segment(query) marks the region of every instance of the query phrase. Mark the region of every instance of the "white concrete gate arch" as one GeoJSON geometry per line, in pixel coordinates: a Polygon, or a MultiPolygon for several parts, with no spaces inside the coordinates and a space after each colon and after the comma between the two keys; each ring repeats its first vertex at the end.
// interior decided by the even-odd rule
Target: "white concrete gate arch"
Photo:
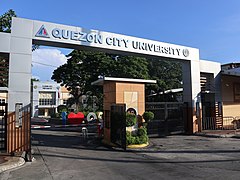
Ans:
{"type": "Polygon", "coordinates": [[[10,58],[9,69],[8,102],[10,112],[15,110],[15,104],[20,102],[26,105],[30,103],[31,83],[30,85],[31,76],[32,48],[32,43],[51,46],[79,49],[84,49],[105,51],[113,53],[132,55],[139,55],[149,57],[164,57],[170,60],[181,60],[183,64],[183,84],[184,90],[183,97],[184,102],[188,102],[189,106],[192,110],[191,115],[193,123],[196,119],[195,103],[199,100],[199,93],[201,92],[200,83],[200,72],[214,73],[215,82],[215,93],[216,101],[220,101],[219,79],[218,75],[220,71],[220,64],[215,62],[199,60],[199,49],[188,47],[166,43],[150,40],[129,36],[95,30],[88,30],[80,27],[70,26],[20,18],[12,18],[12,29],[11,33],[0,33],[0,53],[8,53],[10,58]]]}

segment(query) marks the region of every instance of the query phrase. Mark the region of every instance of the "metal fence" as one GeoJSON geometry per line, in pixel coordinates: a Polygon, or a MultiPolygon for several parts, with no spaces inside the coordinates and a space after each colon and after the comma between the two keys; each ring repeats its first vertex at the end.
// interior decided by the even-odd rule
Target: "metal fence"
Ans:
{"type": "Polygon", "coordinates": [[[146,108],[145,106],[146,111],[150,111],[154,113],[154,119],[148,123],[148,127],[147,125],[149,135],[157,135],[164,136],[170,134],[184,133],[185,132],[184,111],[184,103],[180,102],[146,102],[146,108]]]}
{"type": "Polygon", "coordinates": [[[6,128],[7,126],[6,127],[7,121],[7,103],[0,103],[0,152],[6,152],[7,138],[6,134],[7,132],[6,128]]]}
{"type": "Polygon", "coordinates": [[[229,116],[225,116],[227,117],[206,117],[202,118],[202,130],[233,130],[240,129],[240,118],[239,116],[235,117],[229,116]]]}

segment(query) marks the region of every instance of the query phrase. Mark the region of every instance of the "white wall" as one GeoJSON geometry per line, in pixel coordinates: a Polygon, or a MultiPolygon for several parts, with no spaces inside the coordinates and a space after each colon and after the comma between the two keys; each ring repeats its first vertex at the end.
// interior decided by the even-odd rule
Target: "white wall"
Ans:
{"type": "Polygon", "coordinates": [[[206,73],[212,73],[214,75],[215,89],[215,99],[217,102],[221,102],[222,101],[221,94],[221,74],[220,76],[221,70],[221,64],[217,62],[210,61],[204,60],[200,60],[200,71],[206,73]]]}

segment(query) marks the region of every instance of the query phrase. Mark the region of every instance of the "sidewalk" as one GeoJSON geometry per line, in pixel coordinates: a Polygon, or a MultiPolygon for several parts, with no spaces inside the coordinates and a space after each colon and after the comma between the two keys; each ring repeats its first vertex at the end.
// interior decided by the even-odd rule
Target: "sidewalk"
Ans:
{"type": "Polygon", "coordinates": [[[15,168],[21,166],[25,164],[25,160],[21,157],[11,156],[4,155],[0,155],[0,173],[4,172],[2,171],[7,171],[7,170],[15,168]]]}
{"type": "Polygon", "coordinates": [[[240,138],[240,131],[239,129],[237,130],[207,130],[200,132],[194,134],[196,135],[208,137],[212,137],[227,138],[240,138]]]}

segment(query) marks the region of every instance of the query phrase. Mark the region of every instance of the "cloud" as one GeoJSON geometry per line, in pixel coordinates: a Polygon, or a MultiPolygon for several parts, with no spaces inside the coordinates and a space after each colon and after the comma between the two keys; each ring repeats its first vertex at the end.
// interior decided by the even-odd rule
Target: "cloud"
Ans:
{"type": "Polygon", "coordinates": [[[44,81],[51,80],[51,77],[54,70],[61,65],[67,62],[67,58],[60,50],[56,49],[38,49],[34,51],[32,57],[32,76],[35,77],[39,77],[41,81],[44,81]]]}
{"type": "Polygon", "coordinates": [[[45,64],[47,66],[57,67],[67,62],[67,58],[60,50],[56,49],[37,49],[37,50],[33,52],[33,63],[35,66],[39,66],[45,64]]]}

